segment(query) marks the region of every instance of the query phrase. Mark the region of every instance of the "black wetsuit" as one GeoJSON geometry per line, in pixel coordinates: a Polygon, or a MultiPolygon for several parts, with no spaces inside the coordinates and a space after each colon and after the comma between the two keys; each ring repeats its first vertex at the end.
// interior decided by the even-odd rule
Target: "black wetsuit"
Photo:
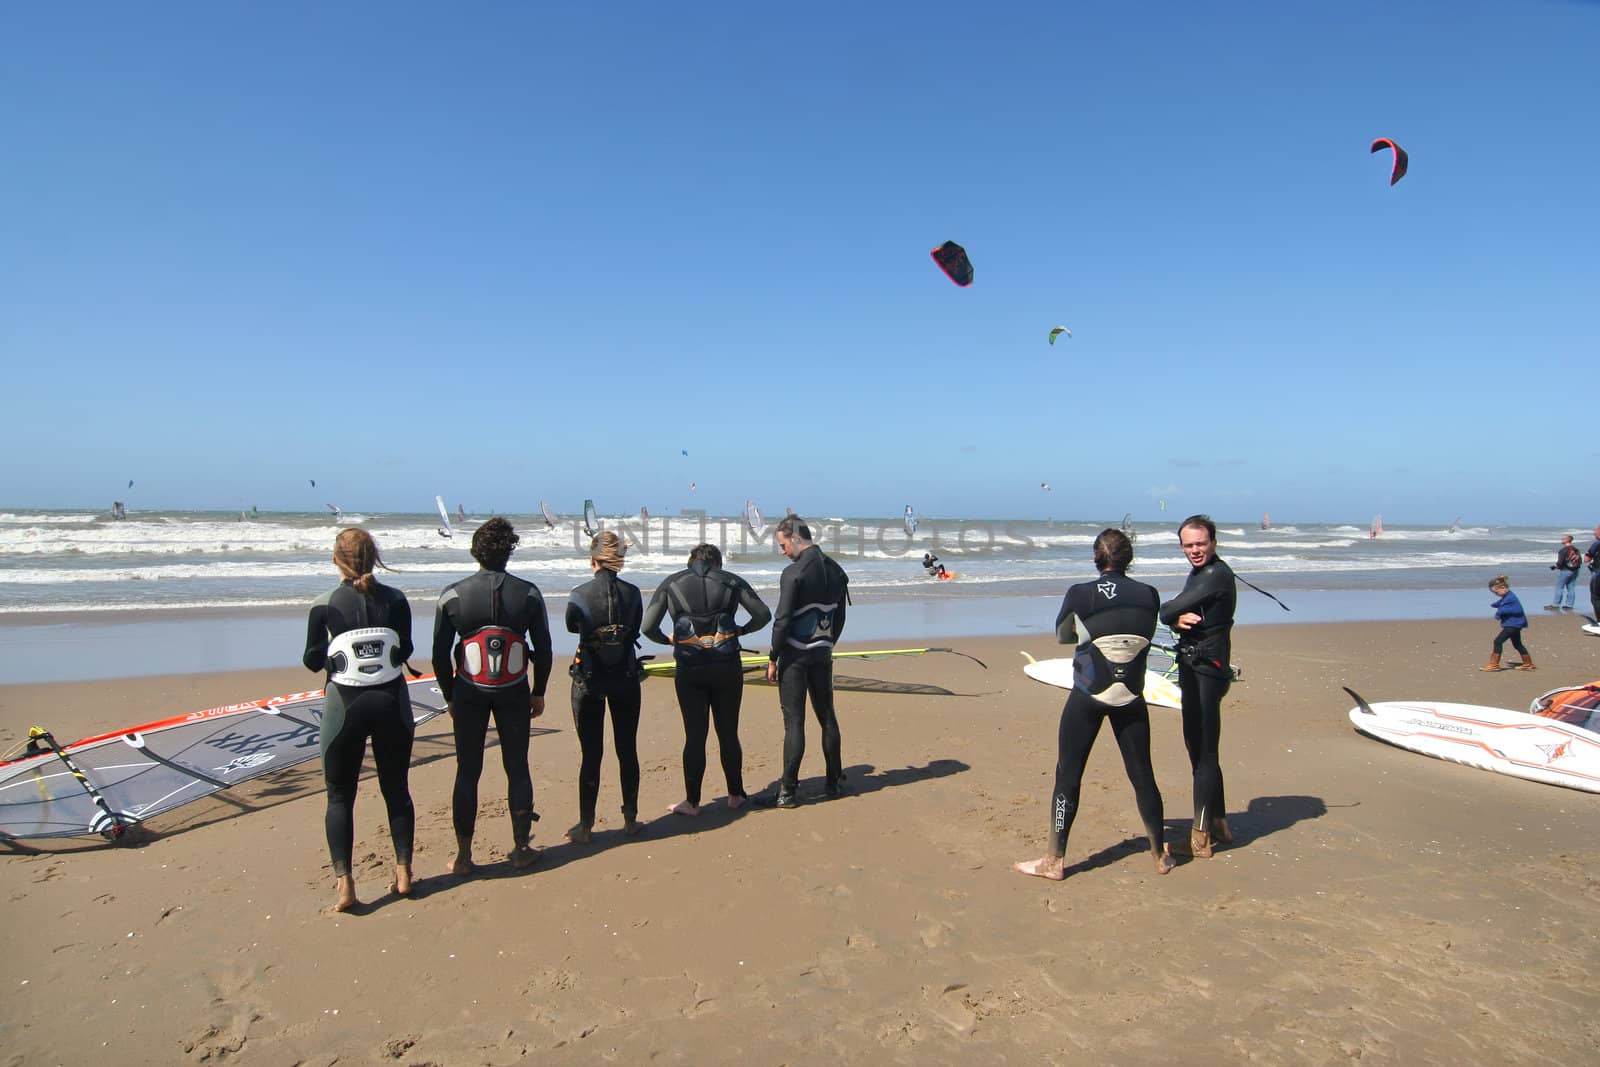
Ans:
{"type": "Polygon", "coordinates": [[[1192,569],[1182,593],[1161,607],[1160,620],[1173,628],[1181,615],[1192,612],[1201,615],[1201,621],[1187,631],[1177,630],[1183,733],[1194,776],[1194,830],[1209,833],[1211,820],[1226,817],[1223,775],[1219,760],[1221,702],[1231,685],[1231,635],[1237,599],[1235,576],[1225,561],[1215,557],[1207,564],[1192,569]]]}
{"type": "Polygon", "coordinates": [[[820,727],[828,794],[837,793],[843,775],[840,732],[833,701],[832,650],[844,629],[848,599],[848,577],[840,565],[812,544],[787,566],[781,575],[779,603],[773,622],[771,659],[777,663],[779,694],[785,732],[780,798],[796,796],[799,772],[805,748],[805,711],[807,694],[820,727]]]}
{"type": "MultiPolygon", "coordinates": [[[[371,738],[375,766],[384,800],[397,864],[411,864],[415,819],[407,778],[416,726],[403,675],[375,687],[326,683],[320,740],[328,802],[325,823],[332,868],[337,876],[349,875],[353,845],[353,810],[367,739],[371,738]]],[[[403,593],[376,582],[368,593],[357,592],[348,580],[316,600],[311,607],[303,663],[311,671],[325,670],[330,639],[350,630],[378,627],[390,628],[398,635],[401,660],[408,659],[413,652],[411,611],[403,593]]]]}
{"type": "Polygon", "coordinates": [[[603,755],[605,710],[609,705],[620,776],[624,819],[631,821],[637,818],[640,768],[636,745],[641,699],[639,666],[635,650],[643,614],[643,599],[637,587],[619,578],[615,573],[602,567],[592,580],[571,591],[565,617],[568,630],[579,635],[579,645],[572,669],[572,709],[581,751],[579,782],[580,824],[586,828],[594,824],[603,755]],[[621,627],[607,646],[618,651],[619,661],[605,664],[600,631],[609,626],[621,627]]]}
{"type": "Polygon", "coordinates": [[[1067,838],[1078,809],[1082,778],[1088,757],[1103,721],[1109,717],[1153,852],[1160,854],[1164,847],[1164,808],[1151,763],[1149,715],[1143,691],[1149,643],[1154,633],[1160,602],[1156,589],[1109,570],[1093,581],[1070,586],[1056,620],[1058,641],[1078,644],[1074,656],[1074,687],[1063,709],[1058,730],[1058,758],[1051,809],[1050,855],[1064,857],[1067,838]],[[1080,640],[1077,624],[1085,631],[1080,640]]]}
{"type": "Polygon", "coordinates": [[[738,637],[763,629],[771,620],[771,612],[744,579],[701,560],[661,582],[644,613],[642,627],[644,635],[658,644],[674,643],[675,684],[685,730],[683,765],[686,801],[698,807],[706,762],[705,752],[709,723],[714,720],[729,797],[744,797],[741,744],[737,735],[744,683],[738,637]],[[674,642],[670,642],[661,629],[662,616],[669,612],[674,623],[674,642]],[[735,626],[733,615],[740,606],[751,616],[743,626],[735,626]]]}
{"type": "Polygon", "coordinates": [[[500,753],[507,779],[514,848],[527,845],[535,815],[529,760],[531,722],[529,681],[501,687],[481,687],[457,674],[456,641],[489,626],[501,627],[526,638],[533,695],[544,697],[553,661],[547,610],[540,591],[532,583],[503,571],[482,570],[443,589],[435,614],[432,657],[441,692],[451,704],[457,767],[452,804],[454,830],[459,839],[470,839],[474,833],[488,724],[492,715],[499,738],[500,753]]]}

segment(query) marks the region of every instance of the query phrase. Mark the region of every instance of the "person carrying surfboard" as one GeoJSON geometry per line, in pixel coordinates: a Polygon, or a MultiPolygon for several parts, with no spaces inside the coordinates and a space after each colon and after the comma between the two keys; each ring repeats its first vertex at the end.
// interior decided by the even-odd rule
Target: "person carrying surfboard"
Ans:
{"type": "Polygon", "coordinates": [[[1013,864],[1020,873],[1052,880],[1063,880],[1066,839],[1078,810],[1082,778],[1089,755],[1104,720],[1110,719],[1147,833],[1157,874],[1167,874],[1175,866],[1164,841],[1164,807],[1151,764],[1149,716],[1143,692],[1146,662],[1160,607],[1160,595],[1153,587],[1125,577],[1134,555],[1131,539],[1119,529],[1104,529],[1095,540],[1093,552],[1098,579],[1069,587],[1056,620],[1057,641],[1076,645],[1073,661],[1073,689],[1062,710],[1057,736],[1058,755],[1052,800],[1049,850],[1043,858],[1013,864]]]}
{"type": "Polygon", "coordinates": [[[744,675],[739,638],[762,629],[771,621],[772,613],[744,579],[723,569],[720,548],[704,542],[690,551],[687,568],[671,575],[658,586],[644,614],[641,631],[651,641],[674,646],[674,683],[686,734],[683,752],[684,800],[670,807],[668,812],[689,816],[698,815],[706,761],[706,745],[709,725],[714,721],[727,789],[727,807],[737,810],[747,802],[742,775],[742,750],[738,735],[744,675]],[[673,635],[664,634],[661,627],[663,616],[671,612],[673,635]],[[749,617],[743,625],[735,624],[735,612],[742,607],[749,617]]]}
{"type": "Polygon", "coordinates": [[[1190,837],[1191,853],[1200,859],[1213,855],[1213,842],[1231,843],[1232,835],[1226,821],[1224,782],[1219,755],[1222,700],[1231,685],[1231,635],[1237,600],[1235,577],[1229,565],[1218,557],[1215,524],[1208,516],[1199,513],[1184,520],[1179,529],[1180,546],[1192,568],[1181,593],[1161,608],[1160,619],[1177,633],[1183,734],[1193,773],[1194,819],[1190,837]]]}
{"type": "Polygon", "coordinates": [[[505,569],[520,537],[508,520],[494,516],[474,530],[470,549],[480,571],[443,589],[436,608],[432,649],[434,670],[451,715],[457,762],[451,810],[458,851],[448,870],[462,877],[475,871],[472,851],[487,730],[491,715],[496,726],[502,763],[506,774],[512,834],[511,864],[526,868],[538,857],[529,844],[536,813],[528,759],[532,719],[543,714],[553,655],[547,610],[539,588],[505,569]]]}
{"type": "Polygon", "coordinates": [[[1488,663],[1479,670],[1491,672],[1502,670],[1501,658],[1504,645],[1508,639],[1523,659],[1515,669],[1522,670],[1536,670],[1532,659],[1522,640],[1522,632],[1528,625],[1528,619],[1519,598],[1510,590],[1508,577],[1500,574],[1491,580],[1488,587],[1497,598],[1490,606],[1495,609],[1496,619],[1501,628],[1493,643],[1493,650],[1488,663]]]}

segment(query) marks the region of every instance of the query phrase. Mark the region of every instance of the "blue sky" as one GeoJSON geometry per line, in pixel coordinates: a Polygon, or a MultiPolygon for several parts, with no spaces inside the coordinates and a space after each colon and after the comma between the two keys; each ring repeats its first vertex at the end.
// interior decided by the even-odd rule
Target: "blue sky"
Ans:
{"type": "Polygon", "coordinates": [[[4,15],[0,344],[7,371],[0,506],[132,506],[424,511],[436,492],[475,511],[529,512],[545,497],[567,512],[589,495],[606,511],[736,510],[745,497],[811,514],[895,514],[908,500],[929,516],[1159,517],[1160,511],[1310,521],[1594,522],[1596,309],[1600,306],[1600,4],[1548,0],[1289,4],[949,4],[309,4],[21,5],[4,15]],[[965,291],[944,280],[927,251],[950,238],[968,248],[978,279],[965,291]],[[1368,143],[1384,135],[1408,148],[1411,171],[1395,188],[1368,143]],[[1046,345],[1057,322],[1075,337],[1046,345]]]}

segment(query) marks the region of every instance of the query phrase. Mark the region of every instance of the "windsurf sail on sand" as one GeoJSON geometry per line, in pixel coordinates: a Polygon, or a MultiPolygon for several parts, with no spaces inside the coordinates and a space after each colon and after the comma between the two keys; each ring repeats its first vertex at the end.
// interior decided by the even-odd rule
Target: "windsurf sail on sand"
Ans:
{"type": "Polygon", "coordinates": [[[600,524],[597,515],[593,499],[585,499],[583,510],[583,521],[586,534],[591,537],[595,536],[599,531],[600,524]]]}
{"type": "Polygon", "coordinates": [[[768,528],[758,506],[750,499],[746,499],[744,507],[744,518],[751,535],[758,539],[763,538],[768,528]]]}
{"type": "Polygon", "coordinates": [[[546,501],[541,501],[541,510],[547,529],[554,529],[557,524],[557,516],[546,501]]]}
{"type": "Polygon", "coordinates": [[[919,524],[912,505],[908,504],[905,507],[903,522],[904,531],[909,539],[916,534],[919,524]]]}
{"type": "Polygon", "coordinates": [[[435,500],[438,513],[442,524],[437,531],[441,537],[449,538],[453,537],[453,532],[448,511],[441,495],[436,495],[435,500]]]}
{"type": "MultiPolygon", "coordinates": [[[[957,655],[975,662],[983,669],[987,669],[987,665],[976,657],[950,647],[924,647],[920,648],[878,649],[837,651],[832,652],[832,659],[868,659],[907,656],[918,656],[934,653],[943,653],[957,655]]],[[[646,662],[642,668],[647,676],[673,677],[676,665],[674,659],[646,662]]],[[[768,655],[757,653],[749,653],[740,656],[741,668],[747,673],[765,669],[769,659],[768,655]]]]}
{"type": "MultiPolygon", "coordinates": [[[[41,838],[102,834],[109,839],[176,807],[318,757],[323,707],[322,689],[213,708],[91,737],[61,747],[47,731],[35,727],[21,757],[0,762],[0,839],[41,838]]],[[[445,711],[445,703],[432,675],[409,682],[408,691],[415,723],[420,724],[445,711]]]]}
{"type": "Polygon", "coordinates": [[[1595,733],[1600,734],[1600,681],[1580,685],[1563,687],[1548,691],[1533,700],[1530,705],[1529,714],[1542,718],[1554,719],[1595,733]]]}

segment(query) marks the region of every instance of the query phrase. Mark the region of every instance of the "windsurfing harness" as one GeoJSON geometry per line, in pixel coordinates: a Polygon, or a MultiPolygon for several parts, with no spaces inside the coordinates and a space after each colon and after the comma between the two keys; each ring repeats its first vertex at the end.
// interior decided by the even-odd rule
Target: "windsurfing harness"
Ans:
{"type": "Polygon", "coordinates": [[[636,649],[643,603],[636,587],[621,581],[612,571],[602,568],[591,581],[575,589],[569,599],[567,618],[569,630],[580,634],[579,646],[570,671],[574,676],[586,679],[596,677],[625,678],[638,673],[636,649]]]}
{"type": "Polygon", "coordinates": [[[548,680],[552,655],[547,616],[542,596],[535,585],[503,571],[484,569],[447,587],[441,594],[434,619],[433,664],[446,699],[452,699],[457,680],[490,691],[525,684],[531,667],[534,694],[541,695],[548,680]]]}
{"type": "Polygon", "coordinates": [[[684,666],[737,664],[740,652],[739,636],[766,626],[772,615],[744,580],[704,561],[695,561],[685,570],[671,576],[659,586],[646,612],[642,630],[653,640],[665,643],[660,627],[661,615],[669,606],[673,619],[674,661],[684,666]],[[735,612],[742,604],[752,617],[742,628],[735,623],[735,612]]]}
{"type": "Polygon", "coordinates": [[[400,677],[403,663],[398,632],[386,627],[370,627],[345,631],[337,635],[330,635],[327,660],[329,681],[340,685],[366,687],[384,684],[400,677]]]}
{"type": "Polygon", "coordinates": [[[1096,580],[1069,587],[1057,618],[1057,641],[1078,644],[1074,654],[1074,688],[1103,704],[1115,707],[1127,706],[1142,696],[1145,682],[1146,663],[1160,608],[1159,593],[1152,587],[1130,579],[1115,571],[1106,571],[1096,580]],[[1075,623],[1082,622],[1085,632],[1080,639],[1075,623]]]}
{"type": "Polygon", "coordinates": [[[501,593],[505,575],[494,571],[489,594],[490,622],[462,638],[455,651],[457,677],[481,688],[498,689],[524,683],[527,675],[528,651],[522,634],[500,625],[501,593]]]}
{"type": "Polygon", "coordinates": [[[784,570],[780,582],[779,608],[775,617],[771,658],[775,660],[781,652],[830,651],[843,632],[848,600],[848,577],[839,564],[812,545],[784,570]]]}
{"type": "Polygon", "coordinates": [[[1192,569],[1182,592],[1162,607],[1159,614],[1162,622],[1173,628],[1178,638],[1178,659],[1196,673],[1219,678],[1231,678],[1231,634],[1237,602],[1237,590],[1234,573],[1222,559],[1214,557],[1209,563],[1192,569]],[[1190,612],[1200,615],[1202,620],[1188,630],[1178,630],[1175,625],[1180,616],[1190,612]]]}

